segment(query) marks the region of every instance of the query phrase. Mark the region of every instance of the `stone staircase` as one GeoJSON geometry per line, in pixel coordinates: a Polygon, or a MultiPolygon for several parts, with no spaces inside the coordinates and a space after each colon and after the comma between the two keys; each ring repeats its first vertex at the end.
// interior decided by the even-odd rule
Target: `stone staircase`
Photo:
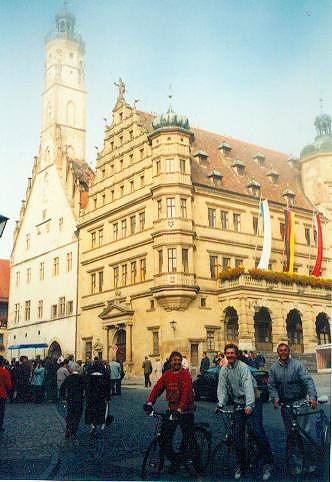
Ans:
{"type": "MultiPolygon", "coordinates": [[[[301,362],[309,372],[313,373],[317,373],[317,368],[316,357],[315,353],[294,353],[294,358],[295,358],[301,362]]],[[[264,369],[269,370],[270,366],[277,360],[277,355],[276,353],[268,352],[259,352],[264,355],[266,362],[264,368],[264,369]]]]}

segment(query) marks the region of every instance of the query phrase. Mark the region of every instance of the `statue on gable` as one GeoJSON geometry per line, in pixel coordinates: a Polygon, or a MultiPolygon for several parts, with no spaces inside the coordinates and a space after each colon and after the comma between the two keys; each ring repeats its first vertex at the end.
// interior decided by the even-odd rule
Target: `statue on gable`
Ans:
{"type": "Polygon", "coordinates": [[[125,84],[121,78],[118,79],[120,80],[116,83],[115,81],[114,84],[118,89],[118,101],[120,100],[124,100],[124,97],[126,90],[125,84]]]}

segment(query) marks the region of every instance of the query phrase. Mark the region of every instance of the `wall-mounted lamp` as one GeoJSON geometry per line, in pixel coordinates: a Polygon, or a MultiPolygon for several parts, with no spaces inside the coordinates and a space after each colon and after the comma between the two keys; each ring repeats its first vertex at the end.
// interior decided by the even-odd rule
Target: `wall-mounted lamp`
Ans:
{"type": "Polygon", "coordinates": [[[2,215],[0,215],[0,239],[2,235],[5,228],[7,222],[9,218],[6,217],[2,215]]]}
{"type": "Polygon", "coordinates": [[[176,327],[177,322],[174,320],[173,320],[169,322],[171,327],[175,333],[176,327]]]}

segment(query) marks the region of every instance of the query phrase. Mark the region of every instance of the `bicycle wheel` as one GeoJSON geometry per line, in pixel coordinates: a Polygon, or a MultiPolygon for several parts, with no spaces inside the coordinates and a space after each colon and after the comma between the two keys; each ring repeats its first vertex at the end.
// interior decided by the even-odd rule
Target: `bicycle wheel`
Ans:
{"type": "Polygon", "coordinates": [[[222,478],[233,478],[234,476],[236,464],[236,455],[234,445],[226,441],[223,441],[217,445],[213,451],[211,458],[211,475],[219,480],[222,478]]]}
{"type": "Polygon", "coordinates": [[[151,443],[148,448],[146,452],[143,460],[141,472],[141,476],[142,480],[158,480],[164,464],[164,457],[161,453],[160,446],[157,437],[151,443]]]}
{"type": "Polygon", "coordinates": [[[290,433],[287,438],[286,447],[286,461],[288,473],[293,476],[299,476],[303,474],[304,464],[305,460],[303,442],[301,436],[296,432],[294,433],[290,433]]]}
{"type": "Polygon", "coordinates": [[[197,444],[199,449],[200,463],[200,472],[205,472],[207,468],[210,461],[211,453],[211,435],[209,431],[203,427],[197,426],[195,428],[195,436],[197,444]]]}

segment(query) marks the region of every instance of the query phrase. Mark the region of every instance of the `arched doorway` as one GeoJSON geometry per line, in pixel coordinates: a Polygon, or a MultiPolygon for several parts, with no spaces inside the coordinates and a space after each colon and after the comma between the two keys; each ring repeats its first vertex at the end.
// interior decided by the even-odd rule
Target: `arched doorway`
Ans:
{"type": "Polygon", "coordinates": [[[319,345],[331,343],[331,338],[330,325],[328,317],[326,313],[320,312],[316,318],[316,325],[317,341],[319,345]]]}
{"type": "Polygon", "coordinates": [[[237,311],[232,307],[227,307],[225,311],[224,328],[225,338],[225,342],[228,343],[238,343],[238,318],[237,311]]]}
{"type": "Polygon", "coordinates": [[[54,341],[54,343],[53,341],[49,347],[48,354],[49,358],[50,357],[57,360],[62,354],[61,348],[58,342],[54,341]]]}
{"type": "Polygon", "coordinates": [[[257,310],[254,316],[255,335],[256,349],[264,351],[272,351],[272,322],[270,314],[268,308],[262,307],[257,310]]]}
{"type": "Polygon", "coordinates": [[[126,361],[126,331],[123,329],[119,329],[121,330],[118,330],[115,336],[115,344],[117,345],[118,349],[116,353],[116,358],[118,362],[122,363],[126,361]]]}
{"type": "Polygon", "coordinates": [[[288,341],[290,348],[295,352],[303,352],[303,335],[302,322],[300,314],[295,308],[288,313],[287,317],[286,322],[288,341]]]}

